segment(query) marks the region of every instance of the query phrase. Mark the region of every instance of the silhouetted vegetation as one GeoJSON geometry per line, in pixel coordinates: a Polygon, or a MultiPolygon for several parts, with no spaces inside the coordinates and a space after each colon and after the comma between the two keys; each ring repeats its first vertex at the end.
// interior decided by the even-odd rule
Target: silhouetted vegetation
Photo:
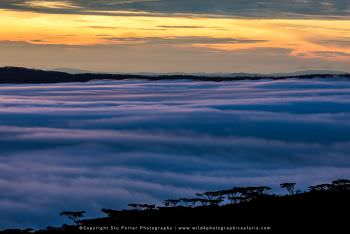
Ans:
{"type": "MultiPolygon", "coordinates": [[[[280,188],[287,189],[288,195],[279,195],[271,193],[271,188],[266,186],[234,187],[229,189],[199,193],[192,198],[167,199],[158,206],[154,205],[133,203],[128,205],[130,209],[124,210],[102,209],[105,217],[93,219],[82,219],[85,213],[84,211],[64,211],[59,214],[73,221],[73,225],[64,225],[58,228],[49,227],[44,230],[35,231],[35,233],[70,233],[81,232],[78,228],[109,227],[130,227],[151,226],[194,227],[203,226],[225,227],[232,226],[241,227],[245,226],[254,227],[266,227],[264,231],[256,229],[255,232],[290,233],[349,233],[347,213],[350,209],[350,180],[340,179],[329,183],[310,186],[307,191],[294,192],[297,183],[288,182],[280,184],[280,188]]],[[[4,233],[33,233],[33,230],[8,230],[4,233]]]]}
{"type": "Polygon", "coordinates": [[[280,184],[281,189],[282,188],[284,188],[290,193],[288,194],[292,195],[294,194],[294,190],[296,183],[284,183],[280,184]]]}
{"type": "Polygon", "coordinates": [[[61,216],[64,216],[68,218],[74,222],[72,223],[78,224],[80,219],[84,216],[85,211],[65,211],[60,213],[61,216]]]}
{"type": "Polygon", "coordinates": [[[128,204],[128,206],[137,210],[151,210],[156,209],[156,206],[155,205],[141,204],[128,204]]]}
{"type": "Polygon", "coordinates": [[[94,80],[123,80],[128,79],[155,80],[183,80],[212,81],[219,82],[224,81],[247,80],[254,80],[267,79],[276,80],[294,78],[306,79],[323,78],[335,78],[340,76],[341,78],[350,79],[350,74],[322,74],[283,76],[273,76],[261,75],[243,74],[232,76],[213,76],[187,75],[145,75],[123,74],[108,74],[96,73],[74,74],[64,73],[66,72],[47,71],[15,67],[2,67],[0,70],[0,83],[24,84],[49,83],[74,82],[86,82],[94,80]]]}

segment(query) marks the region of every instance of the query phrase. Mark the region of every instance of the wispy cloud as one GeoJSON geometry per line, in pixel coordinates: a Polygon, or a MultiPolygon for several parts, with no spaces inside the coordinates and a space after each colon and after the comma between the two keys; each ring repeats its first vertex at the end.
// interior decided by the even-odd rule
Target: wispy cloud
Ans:
{"type": "Polygon", "coordinates": [[[18,3],[15,5],[20,6],[21,6],[33,8],[40,8],[47,9],[45,8],[52,9],[73,9],[80,8],[79,6],[75,5],[70,1],[53,1],[47,0],[49,1],[43,0],[27,0],[22,3],[18,3]]]}
{"type": "Polygon", "coordinates": [[[339,47],[346,48],[350,48],[350,37],[340,37],[338,38],[329,39],[317,40],[313,40],[317,43],[319,43],[325,45],[339,47]]]}
{"type": "Polygon", "coordinates": [[[247,44],[251,43],[253,44],[257,43],[268,42],[268,40],[258,40],[246,39],[224,38],[207,37],[195,36],[179,36],[175,37],[105,37],[104,39],[116,42],[138,42],[143,43],[160,45],[161,44],[176,44],[180,45],[185,44],[247,44]]]}
{"type": "Polygon", "coordinates": [[[225,28],[223,27],[218,27],[206,26],[190,25],[161,25],[157,26],[157,27],[165,29],[210,29],[225,30],[225,28]]]}

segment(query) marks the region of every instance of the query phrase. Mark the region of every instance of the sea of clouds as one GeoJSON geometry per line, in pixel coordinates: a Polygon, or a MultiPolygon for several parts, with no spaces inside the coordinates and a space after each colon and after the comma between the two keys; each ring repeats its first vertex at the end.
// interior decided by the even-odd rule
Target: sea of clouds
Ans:
{"type": "Polygon", "coordinates": [[[130,203],[138,202],[159,204],[163,200],[169,198],[190,197],[199,192],[243,185],[267,185],[279,192],[278,186],[280,182],[296,182],[299,189],[306,189],[307,185],[329,181],[338,178],[350,178],[350,80],[305,80],[292,79],[278,81],[262,80],[258,81],[212,82],[177,81],[104,81],[84,83],[27,85],[0,85],[0,229],[14,227],[43,227],[62,224],[66,220],[58,215],[62,210],[86,210],[89,217],[101,216],[100,208],[124,209],[130,203]]]}

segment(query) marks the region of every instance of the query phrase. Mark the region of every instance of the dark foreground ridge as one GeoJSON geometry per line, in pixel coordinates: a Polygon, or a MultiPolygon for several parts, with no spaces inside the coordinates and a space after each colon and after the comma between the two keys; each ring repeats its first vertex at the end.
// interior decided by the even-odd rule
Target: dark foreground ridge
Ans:
{"type": "Polygon", "coordinates": [[[122,74],[109,74],[95,73],[73,74],[62,72],[31,69],[16,67],[2,67],[0,70],[0,83],[17,84],[29,84],[52,83],[79,82],[86,82],[94,80],[119,80],[134,79],[155,81],[160,80],[184,80],[207,81],[213,81],[217,82],[226,81],[249,80],[255,80],[266,79],[277,80],[295,78],[304,79],[327,78],[327,79],[338,78],[350,79],[350,74],[320,74],[284,76],[252,75],[246,74],[231,76],[212,76],[190,75],[144,75],[122,74]]]}
{"type": "Polygon", "coordinates": [[[129,204],[130,209],[124,210],[102,209],[105,217],[90,219],[84,219],[85,211],[63,211],[60,215],[67,217],[71,224],[60,227],[48,227],[42,230],[6,230],[2,233],[106,233],[155,231],[162,232],[207,232],[211,231],[237,233],[350,233],[349,213],[350,209],[350,180],[340,179],[328,184],[321,184],[309,187],[308,191],[295,190],[296,183],[284,183],[279,186],[287,191],[288,195],[277,195],[270,192],[271,188],[265,186],[251,187],[235,187],[225,190],[208,192],[197,194],[192,198],[169,199],[164,201],[162,205],[138,204],[129,204]]]}

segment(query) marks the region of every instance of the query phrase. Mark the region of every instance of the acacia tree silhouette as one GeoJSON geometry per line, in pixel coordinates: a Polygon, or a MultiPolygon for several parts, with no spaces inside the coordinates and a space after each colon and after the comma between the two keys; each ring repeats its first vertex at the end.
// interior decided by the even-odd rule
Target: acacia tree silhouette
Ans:
{"type": "Polygon", "coordinates": [[[209,202],[205,199],[197,198],[188,199],[184,198],[180,200],[183,201],[186,205],[186,206],[194,208],[192,207],[195,207],[199,205],[197,204],[204,205],[205,205],[209,202]]]}
{"type": "Polygon", "coordinates": [[[332,184],[333,189],[340,190],[350,190],[350,180],[346,179],[340,179],[333,181],[332,184]]]}
{"type": "Polygon", "coordinates": [[[320,185],[310,186],[309,188],[310,192],[321,192],[330,191],[332,189],[332,185],[330,184],[318,184],[320,185]]]}
{"type": "MultiPolygon", "coordinates": [[[[235,187],[225,190],[195,194],[200,197],[194,198],[169,199],[162,202],[166,207],[156,207],[155,205],[139,204],[129,204],[132,210],[123,210],[101,209],[108,217],[86,220],[80,219],[85,212],[83,211],[66,211],[59,214],[67,217],[78,225],[104,225],[140,224],[150,223],[153,225],[154,220],[167,222],[172,221],[180,223],[184,221],[198,225],[197,223],[206,222],[207,218],[216,222],[226,221],[230,222],[234,219],[225,219],[231,215],[239,218],[243,214],[250,214],[255,212],[259,215],[265,215],[260,208],[268,208],[267,217],[274,219],[280,217],[280,206],[286,204],[297,204],[293,207],[292,212],[285,212],[286,218],[282,216],[280,222],[287,221],[282,225],[290,225],[289,221],[300,216],[302,220],[307,220],[309,213],[305,212],[299,213],[303,209],[312,211],[311,215],[319,215],[321,211],[327,214],[334,214],[338,212],[337,209],[342,209],[346,212],[349,206],[350,180],[340,179],[327,184],[321,184],[309,187],[309,191],[300,191],[300,194],[294,191],[296,183],[283,183],[279,186],[287,190],[289,194],[279,194],[267,193],[271,188],[266,186],[248,187],[235,187]],[[200,218],[203,213],[204,219],[200,218]],[[232,204],[238,202],[243,204],[232,204]],[[227,202],[231,200],[231,205],[227,202]]],[[[346,216],[340,215],[331,220],[332,229],[339,224],[339,219],[346,225],[346,216]]],[[[64,225],[60,228],[47,228],[47,232],[59,230],[73,230],[79,226],[64,225]]],[[[256,222],[261,222],[260,217],[256,222]]],[[[245,224],[245,219],[241,221],[245,224]]]]}
{"type": "Polygon", "coordinates": [[[156,209],[156,206],[155,205],[141,204],[128,204],[129,207],[135,208],[135,209],[140,211],[145,210],[152,210],[156,209]]]}
{"type": "Polygon", "coordinates": [[[256,192],[261,195],[266,194],[264,193],[268,191],[271,190],[271,187],[265,186],[257,186],[259,187],[254,187],[256,192]]]}
{"type": "Polygon", "coordinates": [[[239,188],[234,187],[234,188],[226,190],[221,191],[223,195],[225,195],[228,200],[229,200],[231,204],[234,204],[241,200],[240,194],[241,195],[239,191],[239,188]]]}
{"type": "Polygon", "coordinates": [[[180,201],[180,199],[168,199],[164,201],[163,202],[164,206],[169,207],[173,207],[177,206],[180,201]]]}
{"type": "Polygon", "coordinates": [[[78,224],[80,220],[80,218],[84,217],[85,211],[64,211],[60,213],[60,216],[64,216],[70,219],[74,224],[78,224]]]}
{"type": "Polygon", "coordinates": [[[222,191],[218,191],[214,192],[206,192],[201,194],[197,193],[196,195],[200,197],[201,197],[206,200],[206,203],[212,206],[216,206],[220,204],[220,203],[224,201],[224,195],[222,191]]]}
{"type": "Polygon", "coordinates": [[[112,218],[114,217],[118,217],[118,215],[119,215],[123,212],[116,210],[103,208],[103,209],[100,210],[107,215],[107,216],[112,218]]]}
{"type": "Polygon", "coordinates": [[[296,183],[283,183],[279,185],[281,186],[280,187],[287,190],[291,196],[292,195],[294,194],[294,190],[296,183]]]}

